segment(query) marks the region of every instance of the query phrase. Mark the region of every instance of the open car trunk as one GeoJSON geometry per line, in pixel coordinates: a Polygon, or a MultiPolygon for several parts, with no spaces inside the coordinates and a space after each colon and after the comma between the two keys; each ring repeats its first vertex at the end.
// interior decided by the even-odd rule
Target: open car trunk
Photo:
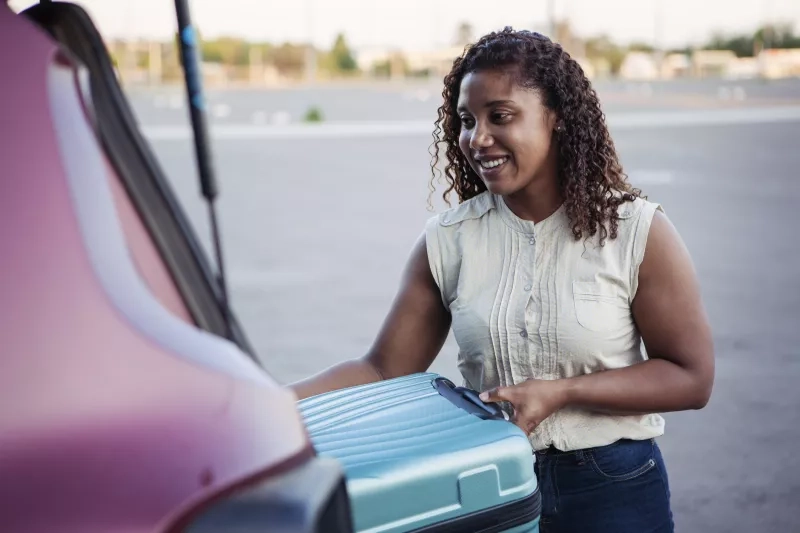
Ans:
{"type": "Polygon", "coordinates": [[[0,522],[3,530],[25,533],[163,533],[231,531],[351,532],[349,501],[339,463],[314,453],[292,394],[259,367],[234,316],[226,316],[219,286],[178,203],[135,124],[96,29],[81,8],[67,3],[45,3],[18,14],[0,4],[0,70],[6,75],[0,87],[0,161],[0,256],[2,260],[0,326],[0,403],[8,407],[0,418],[0,522]]]}
{"type": "Polygon", "coordinates": [[[93,117],[97,134],[103,145],[107,157],[124,191],[116,191],[115,199],[123,216],[128,245],[140,271],[157,298],[172,311],[189,319],[201,329],[231,340],[255,359],[255,354],[236,318],[222,303],[219,283],[179,202],[150,147],[139,130],[136,120],[121,87],[101,36],[84,10],[76,5],[64,2],[47,2],[30,7],[21,13],[35,22],[76,57],[88,72],[83,89],[88,93],[85,101],[92,106],[88,111],[93,117]],[[166,272],[161,277],[153,273],[153,262],[163,262],[166,272]],[[152,261],[153,251],[158,255],[158,261],[152,261]],[[147,234],[137,232],[139,225],[147,234]],[[141,241],[151,241],[152,248],[141,241]],[[130,206],[136,211],[128,213],[130,206]]]}

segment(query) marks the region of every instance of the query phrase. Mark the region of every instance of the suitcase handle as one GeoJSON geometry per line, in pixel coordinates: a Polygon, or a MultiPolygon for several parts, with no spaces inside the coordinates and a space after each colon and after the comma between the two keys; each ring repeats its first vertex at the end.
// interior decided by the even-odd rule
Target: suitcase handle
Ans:
{"type": "Polygon", "coordinates": [[[481,401],[477,392],[468,388],[455,386],[450,380],[442,377],[437,377],[433,383],[438,393],[458,407],[485,420],[509,420],[508,416],[497,404],[491,403],[485,403],[481,401]]]}

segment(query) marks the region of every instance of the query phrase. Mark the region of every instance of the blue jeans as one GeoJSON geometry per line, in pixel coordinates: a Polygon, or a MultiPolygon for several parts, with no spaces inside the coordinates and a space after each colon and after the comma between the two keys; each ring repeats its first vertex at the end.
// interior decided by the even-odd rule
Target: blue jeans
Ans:
{"type": "Polygon", "coordinates": [[[541,533],[672,533],[674,530],[667,473],[659,447],[654,440],[635,441],[623,440],[607,446],[569,452],[562,452],[553,448],[536,453],[536,471],[542,496],[541,533]]]}

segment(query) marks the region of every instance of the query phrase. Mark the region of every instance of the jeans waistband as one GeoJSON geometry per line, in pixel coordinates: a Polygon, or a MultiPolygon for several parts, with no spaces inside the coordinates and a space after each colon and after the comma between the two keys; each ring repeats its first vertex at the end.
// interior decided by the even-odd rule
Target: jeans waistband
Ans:
{"type": "MultiPolygon", "coordinates": [[[[622,439],[606,445],[581,449],[566,451],[560,450],[552,445],[542,450],[537,450],[533,453],[538,456],[545,456],[568,455],[574,454],[580,452],[584,453],[596,449],[622,445],[639,443],[643,441],[627,439],[622,439]]],[[[654,441],[654,439],[647,439],[647,441],[654,441]]]]}

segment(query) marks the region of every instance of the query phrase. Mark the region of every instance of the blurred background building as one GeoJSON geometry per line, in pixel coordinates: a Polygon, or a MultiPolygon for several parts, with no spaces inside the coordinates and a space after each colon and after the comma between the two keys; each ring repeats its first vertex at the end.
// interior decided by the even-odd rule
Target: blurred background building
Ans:
{"type": "MultiPolygon", "coordinates": [[[[355,47],[350,45],[346,34],[340,33],[328,48],[317,48],[301,42],[260,42],[231,37],[206,39],[203,43],[203,69],[207,84],[214,86],[279,86],[301,82],[366,81],[417,79],[440,80],[466,45],[477,37],[470,23],[460,23],[453,31],[454,37],[448,44],[426,49],[405,49],[398,47],[355,47]]],[[[713,35],[703,45],[660,50],[652,43],[618,43],[607,36],[583,36],[574,31],[568,19],[553,21],[551,35],[579,62],[588,76],[593,79],[658,80],[681,78],[699,78],[772,79],[800,77],[800,34],[788,23],[762,26],[750,33],[729,36],[713,35]]],[[[128,83],[154,85],[179,81],[178,57],[174,42],[166,41],[115,39],[111,45],[119,73],[128,83]]],[[[548,29],[531,26],[540,32],[548,29]]]]}

